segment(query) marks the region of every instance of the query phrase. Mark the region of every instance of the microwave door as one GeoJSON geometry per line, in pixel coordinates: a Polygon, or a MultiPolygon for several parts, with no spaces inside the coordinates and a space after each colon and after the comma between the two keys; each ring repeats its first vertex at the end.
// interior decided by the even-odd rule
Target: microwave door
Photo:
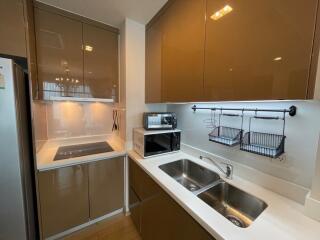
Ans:
{"type": "Polygon", "coordinates": [[[169,127],[172,127],[172,117],[170,116],[164,116],[161,120],[161,125],[169,127]]]}
{"type": "Polygon", "coordinates": [[[171,150],[171,133],[166,133],[168,134],[161,134],[149,135],[145,135],[145,156],[150,156],[163,153],[170,152],[171,150]]]}

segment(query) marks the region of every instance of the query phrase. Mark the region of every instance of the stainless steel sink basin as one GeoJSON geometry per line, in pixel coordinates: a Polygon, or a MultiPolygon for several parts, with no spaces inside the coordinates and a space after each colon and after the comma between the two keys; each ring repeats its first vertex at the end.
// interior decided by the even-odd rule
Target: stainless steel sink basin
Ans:
{"type": "Polygon", "coordinates": [[[249,226],[264,210],[268,206],[265,202],[221,180],[221,182],[209,189],[199,194],[198,197],[201,199],[237,226],[245,228],[249,226]]]}
{"type": "Polygon", "coordinates": [[[182,159],[177,161],[161,165],[159,168],[196,195],[215,210],[217,211],[234,224],[239,227],[246,228],[262,213],[267,206],[265,202],[229,184],[220,178],[218,174],[203,167],[187,159],[182,159]]]}
{"type": "Polygon", "coordinates": [[[216,173],[205,168],[189,160],[185,159],[183,159],[162,165],[158,167],[185,187],[190,191],[194,192],[213,183],[220,179],[220,176],[216,173]]]}

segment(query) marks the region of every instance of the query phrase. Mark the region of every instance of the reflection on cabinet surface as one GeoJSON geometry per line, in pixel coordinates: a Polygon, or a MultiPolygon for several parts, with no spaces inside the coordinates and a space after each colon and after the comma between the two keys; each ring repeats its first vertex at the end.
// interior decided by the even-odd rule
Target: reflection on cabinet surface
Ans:
{"type": "Polygon", "coordinates": [[[84,52],[84,83],[86,95],[96,98],[110,98],[115,97],[118,85],[118,34],[93,26],[87,24],[83,24],[83,38],[85,51],[84,52]]]}
{"type": "Polygon", "coordinates": [[[119,30],[114,28],[77,15],[60,10],[41,3],[36,3],[35,12],[36,40],[37,51],[38,71],[39,99],[49,100],[53,97],[70,97],[91,98],[110,99],[117,100],[118,94],[118,38],[119,30]]]}
{"type": "Polygon", "coordinates": [[[257,1],[251,0],[241,1],[207,0],[206,46],[205,53],[205,74],[204,85],[206,100],[248,100],[271,99],[305,99],[307,95],[308,82],[317,9],[317,0],[303,1],[298,0],[288,1],[257,1]],[[216,20],[210,17],[215,13],[227,5],[233,8],[231,12],[216,20]]]}
{"type": "Polygon", "coordinates": [[[78,166],[65,167],[57,169],[41,172],[38,175],[39,188],[41,212],[41,221],[43,237],[48,237],[89,221],[88,178],[88,170],[87,165],[76,165],[78,166]]]}
{"type": "Polygon", "coordinates": [[[150,177],[131,159],[129,157],[129,179],[131,192],[136,194],[130,194],[130,210],[133,214],[132,218],[137,227],[140,231],[141,235],[144,240],[160,240],[164,239],[171,240],[181,239],[188,240],[192,240],[196,239],[203,240],[215,239],[205,230],[177,203],[150,177]]]}
{"type": "Polygon", "coordinates": [[[89,188],[90,210],[90,218],[93,219],[105,215],[114,211],[122,208],[124,203],[124,157],[118,157],[116,158],[108,159],[95,162],[89,164],[89,188]]]}
{"type": "Polygon", "coordinates": [[[205,24],[205,20],[204,16],[205,10],[205,0],[190,1],[180,0],[175,0],[167,9],[161,17],[163,22],[162,58],[162,101],[166,102],[187,101],[198,101],[202,100],[203,94],[203,72],[205,24]]]}
{"type": "Polygon", "coordinates": [[[5,0],[7,1],[2,0],[0,3],[1,14],[0,29],[1,42],[0,47],[0,54],[11,55],[21,57],[27,57],[26,46],[26,38],[25,25],[23,0],[5,0]]]}
{"type": "Polygon", "coordinates": [[[316,30],[318,0],[311,0],[306,2],[298,0],[288,1],[265,0],[257,2],[253,0],[239,1],[211,0],[189,1],[171,0],[147,26],[146,35],[146,102],[182,102],[207,101],[301,99],[312,98],[315,76],[314,69],[317,62],[320,34],[320,28],[316,30]]]}
{"type": "Polygon", "coordinates": [[[82,25],[81,23],[66,17],[36,8],[35,11],[36,38],[38,70],[38,77],[39,91],[51,92],[53,93],[47,93],[56,96],[75,96],[83,92],[83,62],[82,39],[82,25]]]}
{"type": "Polygon", "coordinates": [[[204,16],[205,10],[205,0],[193,1],[176,0],[170,2],[163,13],[157,17],[147,28],[146,33],[146,102],[150,103],[155,102],[168,102],[202,100],[203,96],[203,70],[204,48],[205,22],[204,16]]]}

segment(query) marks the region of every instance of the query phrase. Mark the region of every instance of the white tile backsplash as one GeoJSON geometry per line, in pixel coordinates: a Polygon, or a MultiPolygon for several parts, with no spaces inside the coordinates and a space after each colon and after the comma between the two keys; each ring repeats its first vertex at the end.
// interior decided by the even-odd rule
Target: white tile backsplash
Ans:
{"type": "Polygon", "coordinates": [[[44,103],[34,103],[35,133],[36,131],[38,140],[44,140],[40,137],[45,136],[45,140],[50,139],[75,137],[108,134],[112,133],[112,112],[113,106],[105,103],[91,103],[69,102],[48,102],[44,103]]]}
{"type": "MultiPolygon", "coordinates": [[[[214,103],[198,104],[196,105],[206,107],[210,106],[232,108],[275,108],[283,109],[288,108],[292,105],[297,106],[298,110],[296,117],[287,117],[286,121],[285,136],[286,134],[285,153],[282,157],[283,160],[269,158],[246,152],[240,150],[238,146],[232,148],[208,141],[208,134],[211,129],[207,128],[206,123],[211,116],[210,111],[206,110],[197,110],[195,114],[191,108],[193,104],[172,104],[168,105],[168,111],[172,111],[177,113],[178,121],[178,128],[182,129],[182,142],[229,159],[236,162],[247,165],[265,173],[269,174],[300,185],[305,187],[310,188],[314,171],[316,155],[316,151],[318,144],[318,138],[320,130],[320,101],[272,101],[267,102],[234,102],[214,103]]],[[[274,133],[281,133],[282,129],[282,121],[253,120],[252,130],[274,133]]],[[[222,124],[233,127],[240,127],[241,123],[240,119],[224,117],[224,121],[221,121],[222,124]]],[[[244,130],[248,131],[248,120],[252,113],[246,113],[243,126],[244,130]]],[[[278,114],[261,113],[261,115],[268,116],[278,114]]]]}

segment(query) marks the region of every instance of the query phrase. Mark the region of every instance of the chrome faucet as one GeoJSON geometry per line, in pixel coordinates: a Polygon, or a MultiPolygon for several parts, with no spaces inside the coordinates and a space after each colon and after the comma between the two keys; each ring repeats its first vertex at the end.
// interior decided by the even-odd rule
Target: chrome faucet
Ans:
{"type": "Polygon", "coordinates": [[[201,156],[198,158],[203,159],[207,159],[213,163],[224,175],[225,173],[226,178],[231,179],[232,179],[233,173],[233,165],[225,163],[220,163],[226,165],[226,169],[225,170],[214,160],[208,157],[204,156],[201,156]]]}

